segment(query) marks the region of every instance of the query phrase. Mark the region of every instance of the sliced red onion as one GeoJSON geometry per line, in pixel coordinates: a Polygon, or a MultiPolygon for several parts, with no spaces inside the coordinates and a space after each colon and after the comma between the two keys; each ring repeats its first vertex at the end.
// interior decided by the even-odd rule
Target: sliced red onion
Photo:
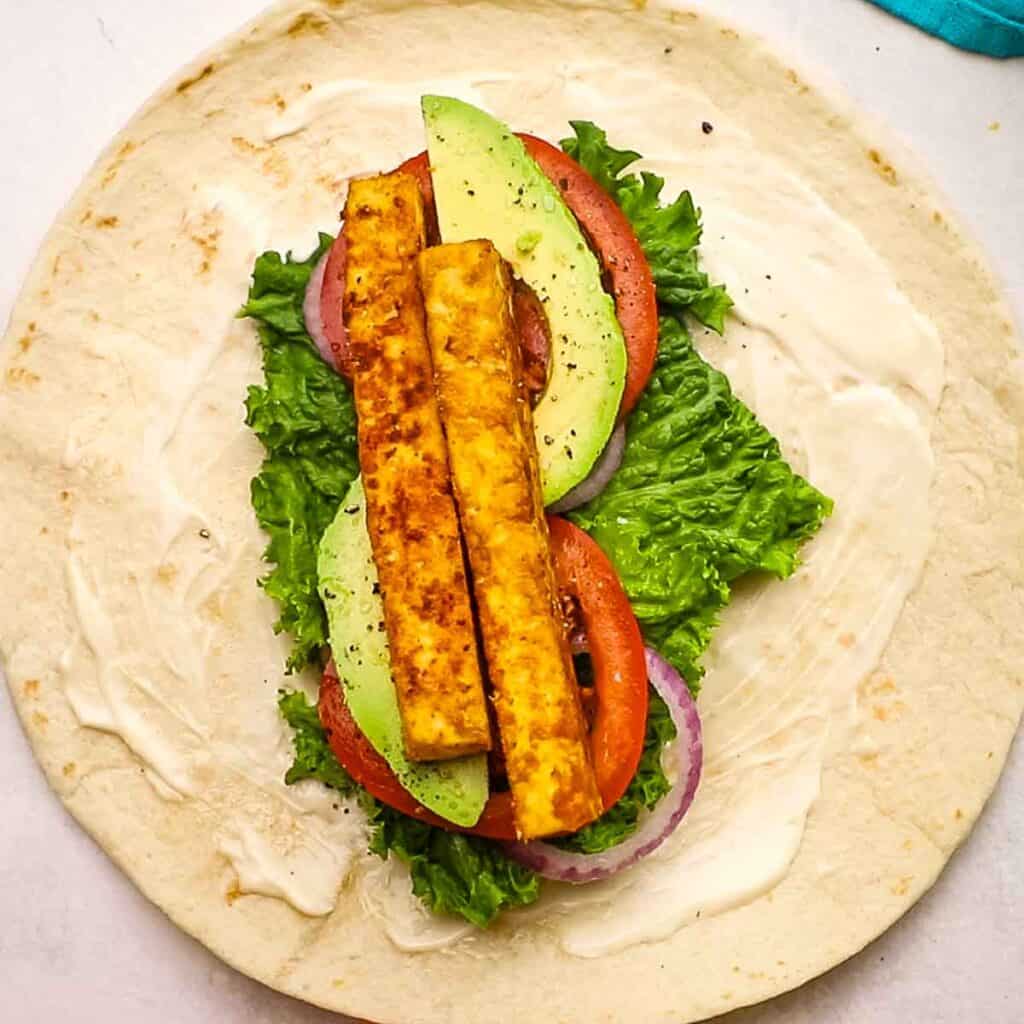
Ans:
{"type": "Polygon", "coordinates": [[[335,367],[335,361],[323,322],[321,298],[325,273],[330,252],[329,248],[320,258],[311,275],[304,295],[303,312],[307,332],[314,341],[323,359],[331,366],[335,367]]]}
{"type": "Polygon", "coordinates": [[[619,424],[613,432],[605,448],[586,478],[578,484],[547,509],[549,513],[560,514],[585,504],[603,491],[621,464],[625,446],[625,424],[619,424]]]}
{"type": "Polygon", "coordinates": [[[509,857],[544,877],[564,882],[584,883],[602,880],[632,865],[658,848],[676,829],[690,807],[700,779],[703,755],[701,727],[696,705],[682,676],[649,646],[645,652],[649,681],[665,702],[677,731],[679,757],[671,788],[640,825],[636,833],[622,843],[599,854],[584,854],[563,850],[542,841],[505,844],[504,848],[509,857]]]}

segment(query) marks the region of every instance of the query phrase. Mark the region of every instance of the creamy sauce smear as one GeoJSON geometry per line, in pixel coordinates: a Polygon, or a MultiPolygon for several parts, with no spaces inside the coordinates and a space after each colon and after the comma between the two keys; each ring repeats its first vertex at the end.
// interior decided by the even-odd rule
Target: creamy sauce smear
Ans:
{"type": "MultiPolygon", "coordinates": [[[[545,77],[518,71],[391,85],[345,78],[320,83],[265,123],[261,145],[300,142],[305,133],[330,140],[337,174],[383,169],[423,148],[418,102],[422,92],[449,93],[483,106],[514,125],[558,140],[570,118],[591,118],[607,129],[612,141],[647,154],[645,166],[667,177],[667,195],[687,186],[704,210],[703,259],[714,280],[725,280],[736,303],[724,341],[698,332],[697,344],[779,439],[792,465],[837,502],[835,516],[804,550],[805,564],[790,581],[741,583],[714,637],[699,705],[705,732],[705,770],[695,803],[680,829],[654,856],[605,883],[577,888],[548,884],[538,905],[508,917],[508,926],[554,927],[566,952],[588,958],[664,938],[686,924],[764,895],[787,874],[819,790],[825,752],[856,742],[856,686],[876,665],[930,547],[931,426],[945,377],[941,344],[928,320],[912,307],[867,239],[717,111],[712,100],[640,68],[627,70],[591,61],[545,77]],[[716,127],[700,147],[680,138],[678,124],[706,120],[716,127]]],[[[309,250],[317,229],[333,230],[339,197],[296,187],[287,199],[264,204],[225,184],[191,197],[196,220],[217,222],[224,258],[239,268],[236,288],[211,288],[196,299],[206,338],[189,354],[166,367],[133,463],[122,468],[152,482],[153,548],[136,554],[131,593],[155,625],[146,637],[118,635],[118,595],[100,582],[106,567],[84,565],[75,550],[75,530],[90,530],[85,511],[74,518],[66,574],[79,634],[62,660],[69,700],[82,723],[120,736],[151,769],[146,776],[164,798],[207,800],[223,810],[217,845],[227,864],[226,890],[283,899],[307,916],[329,914],[346,879],[354,872],[359,900],[399,948],[415,953],[474,940],[471,926],[431,916],[411,894],[406,869],[368,857],[359,820],[319,784],[282,785],[291,742],[275,711],[272,685],[242,709],[217,704],[217,665],[240,655],[215,644],[213,622],[237,604],[251,639],[255,620],[267,626],[259,650],[244,653],[263,666],[283,664],[286,642],[272,636],[273,607],[254,586],[262,543],[243,498],[229,514],[205,501],[211,482],[238,467],[238,493],[246,493],[253,445],[237,413],[245,384],[258,379],[258,360],[250,327],[233,321],[254,256],[264,248],[309,250]],[[202,422],[219,401],[238,430],[211,452],[202,422]],[[249,815],[230,779],[274,796],[275,814],[249,815]],[[238,382],[238,394],[224,395],[225,381],[238,382]]],[[[102,415],[70,432],[65,465],[103,466],[105,443],[124,460],[124,439],[106,437],[102,415]]],[[[109,355],[128,348],[112,336],[109,355]]]]}

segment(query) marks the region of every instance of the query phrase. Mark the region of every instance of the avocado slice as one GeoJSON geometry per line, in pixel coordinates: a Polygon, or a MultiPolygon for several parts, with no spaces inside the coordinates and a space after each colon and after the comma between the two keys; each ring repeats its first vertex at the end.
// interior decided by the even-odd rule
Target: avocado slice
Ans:
{"type": "Polygon", "coordinates": [[[558,191],[506,125],[470,104],[447,97],[423,96],[422,104],[440,233],[445,243],[489,238],[514,271],[535,290],[547,313],[552,337],[551,370],[548,387],[533,413],[545,504],[552,504],[586,477],[603,450],[615,426],[624,388],[627,363],[625,344],[612,297],[602,288],[601,269],[579,226],[558,191]]]}
{"type": "Polygon", "coordinates": [[[391,671],[387,637],[382,629],[383,607],[366,521],[366,508],[361,476],[353,482],[334,519],[321,540],[318,557],[318,588],[327,611],[331,645],[347,704],[353,718],[374,748],[384,757],[404,787],[424,806],[457,825],[469,827],[477,823],[489,796],[487,757],[480,755],[432,763],[412,763],[405,758],[401,719],[391,671]]]}

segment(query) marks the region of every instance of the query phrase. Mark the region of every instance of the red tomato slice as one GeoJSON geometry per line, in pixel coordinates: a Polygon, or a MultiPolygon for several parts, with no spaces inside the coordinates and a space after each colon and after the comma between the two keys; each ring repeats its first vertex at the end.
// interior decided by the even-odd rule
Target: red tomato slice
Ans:
{"type": "MultiPolygon", "coordinates": [[[[592,660],[597,708],[590,738],[594,767],[605,810],[622,796],[636,772],[644,742],[648,704],[648,684],[643,643],[638,624],[613,567],[598,545],[584,532],[562,518],[548,517],[557,580],[560,591],[571,594],[579,604],[592,660]]],[[[412,817],[445,828],[502,840],[516,839],[511,795],[508,791],[491,794],[480,820],[473,828],[461,830],[420,805],[401,785],[396,776],[357,727],[346,705],[333,663],[322,676],[318,711],[332,750],[351,776],[377,799],[412,817]]]]}
{"type": "Polygon", "coordinates": [[[551,515],[547,518],[559,592],[571,594],[579,604],[593,668],[596,711],[591,736],[591,747],[598,785],[606,810],[623,795],[636,773],[645,738],[648,708],[648,681],[643,641],[638,624],[620,580],[607,556],[589,535],[565,519],[551,515]]]}
{"type": "MultiPolygon", "coordinates": [[[[557,147],[532,135],[517,133],[530,155],[549,179],[559,188],[565,201],[588,237],[610,282],[617,315],[623,330],[628,356],[627,377],[619,414],[620,421],[632,410],[643,391],[654,367],[658,341],[658,316],[655,286],[648,262],[629,221],[615,202],[583,167],[557,147]]],[[[422,153],[402,163],[399,169],[417,176],[436,231],[432,184],[427,154],[422,153]]]]}
{"type": "Polygon", "coordinates": [[[339,231],[328,256],[321,293],[321,317],[325,333],[339,372],[347,378],[351,378],[352,372],[347,330],[343,320],[343,299],[345,288],[345,273],[347,248],[343,232],[339,231]]]}

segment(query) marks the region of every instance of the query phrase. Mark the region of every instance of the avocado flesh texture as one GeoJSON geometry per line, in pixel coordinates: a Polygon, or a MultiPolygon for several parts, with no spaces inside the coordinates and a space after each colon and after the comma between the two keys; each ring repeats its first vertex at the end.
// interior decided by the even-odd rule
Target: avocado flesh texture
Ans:
{"type": "Polygon", "coordinates": [[[505,125],[472,105],[448,97],[424,96],[422,102],[439,228],[444,243],[489,238],[516,274],[535,290],[548,316],[552,342],[549,385],[533,413],[545,505],[558,500],[587,476],[614,430],[624,388],[627,363],[625,343],[613,301],[602,286],[600,265],[558,190],[527,153],[522,143],[505,125]]]}
{"type": "Polygon", "coordinates": [[[413,763],[405,758],[401,719],[391,671],[387,635],[378,625],[383,622],[383,606],[367,528],[365,499],[361,477],[354,480],[332,524],[326,529],[318,551],[318,589],[327,611],[331,646],[350,714],[373,747],[385,758],[404,788],[424,806],[449,821],[467,828],[477,823],[489,796],[488,769],[486,754],[439,762],[413,763]]]}

